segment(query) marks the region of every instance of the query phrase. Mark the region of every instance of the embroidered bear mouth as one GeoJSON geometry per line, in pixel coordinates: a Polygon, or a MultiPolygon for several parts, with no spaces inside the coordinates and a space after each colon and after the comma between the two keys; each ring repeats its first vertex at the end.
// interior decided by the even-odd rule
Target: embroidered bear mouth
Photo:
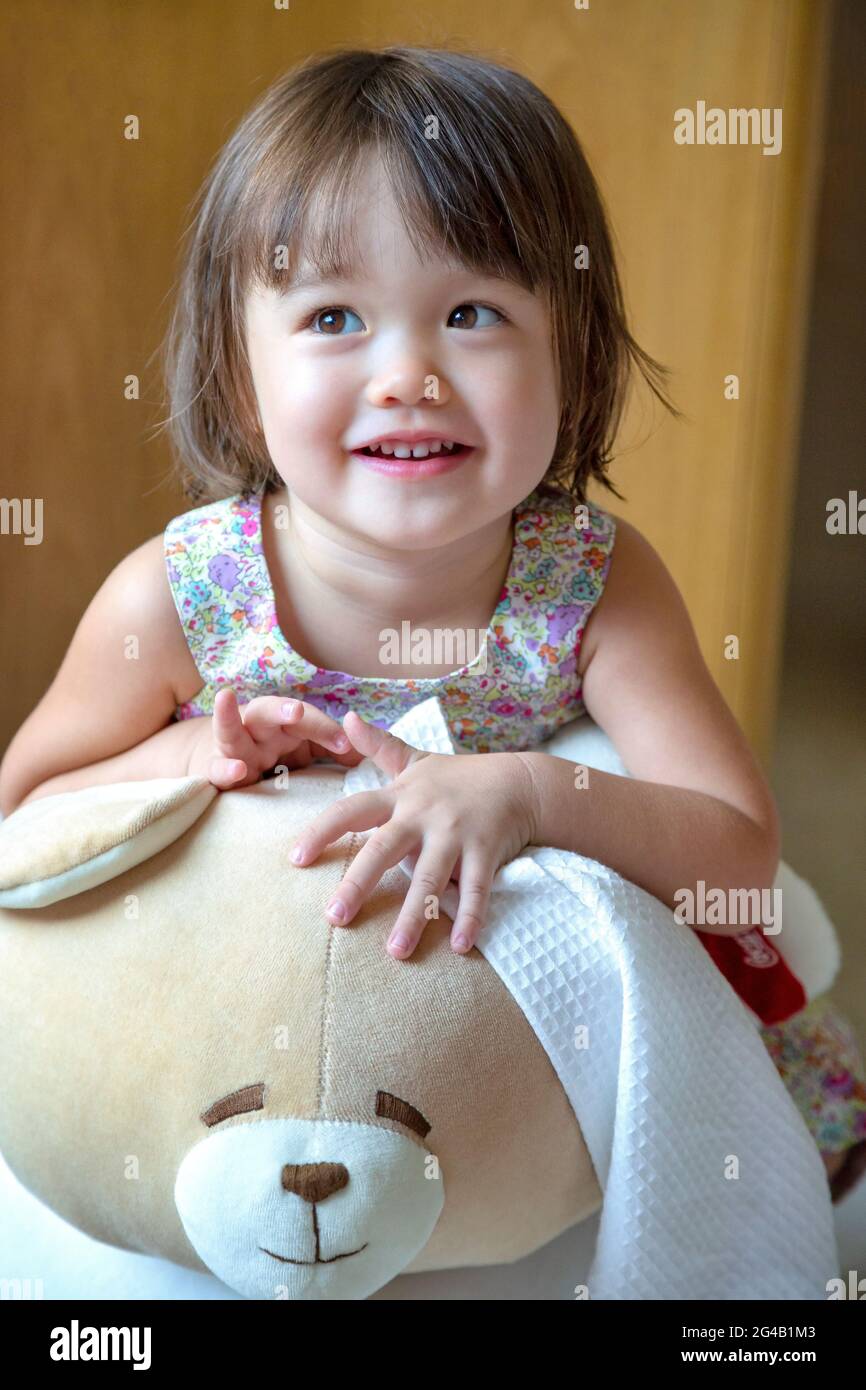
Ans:
{"type": "Polygon", "coordinates": [[[326,1264],[350,1257],[363,1251],[370,1243],[366,1242],[356,1250],[338,1254],[327,1259],[323,1259],[318,1256],[313,1260],[296,1259],[280,1255],[260,1246],[258,1248],[280,1262],[311,1266],[318,1264],[326,1264]]]}

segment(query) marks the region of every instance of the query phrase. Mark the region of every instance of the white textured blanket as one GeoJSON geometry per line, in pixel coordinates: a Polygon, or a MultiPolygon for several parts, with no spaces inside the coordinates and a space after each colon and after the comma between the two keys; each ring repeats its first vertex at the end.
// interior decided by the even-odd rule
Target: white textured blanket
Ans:
{"type": "MultiPolygon", "coordinates": [[[[549,848],[529,848],[499,871],[493,883],[487,923],[476,943],[520,1006],[546,1049],[579,1121],[604,1194],[598,1240],[587,1289],[592,1299],[744,1300],[823,1299],[838,1267],[829,1190],[819,1152],[764,1046],[752,1016],[693,935],[662,902],[595,860],[549,848]]],[[[392,726],[392,731],[416,748],[455,754],[437,698],[416,707],[392,726]]],[[[385,775],[367,759],[345,777],[344,795],[385,784],[385,775]]],[[[456,914],[458,891],[452,883],[441,901],[448,916],[456,914]]],[[[407,858],[401,866],[410,876],[415,862],[407,858]]]]}

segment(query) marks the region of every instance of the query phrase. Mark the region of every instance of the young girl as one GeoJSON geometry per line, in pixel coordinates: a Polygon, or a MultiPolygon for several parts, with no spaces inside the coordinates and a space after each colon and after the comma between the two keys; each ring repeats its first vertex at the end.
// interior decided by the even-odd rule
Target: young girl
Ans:
{"type": "MultiPolygon", "coordinates": [[[[484,921],[492,877],[527,844],[553,845],[601,860],[673,907],[680,887],[771,888],[780,856],[776,805],[746,741],[707,671],[682,599],[658,555],[634,527],[585,498],[591,479],[620,496],[605,475],[633,364],[667,407],[659,367],[630,337],[603,206],[577,139],[559,112],[529,80],[493,63],[452,51],[394,48],[331,53],[308,62],[273,85],[232,136],[207,180],[191,236],[168,350],[173,432],[194,506],[118,565],[86,611],[54,683],[9,747],[0,778],[4,814],[28,798],[102,782],[199,773],[223,790],[246,786],[275,768],[327,758],[351,765],[370,755],[392,776],[387,790],[345,798],[316,819],[294,848],[303,865],[347,832],[371,831],[338,888],[329,916],[347,925],[390,865],[417,851],[416,871],[387,949],[407,958],[424,931],[424,897],[458,881],[460,901],[451,939],[455,950],[470,950],[484,921]],[[593,771],[579,789],[569,762],[530,749],[586,710],[610,736],[633,779],[593,771]],[[400,714],[435,693],[463,757],[421,754],[385,732],[400,714]],[[447,641],[481,633],[479,653],[454,657],[447,641]]],[[[824,998],[762,1035],[822,1152],[837,1197],[852,1184],[866,1160],[866,1081],[850,1027],[824,998]]]]}

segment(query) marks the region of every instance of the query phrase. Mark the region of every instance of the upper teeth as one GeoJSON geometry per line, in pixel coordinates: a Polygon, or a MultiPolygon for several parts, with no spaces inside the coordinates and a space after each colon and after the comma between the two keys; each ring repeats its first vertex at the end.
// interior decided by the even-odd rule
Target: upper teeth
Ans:
{"type": "Polygon", "coordinates": [[[411,445],[399,441],[382,441],[374,446],[364,446],[371,450],[380,450],[383,454],[392,455],[397,458],[425,458],[442,450],[450,451],[455,447],[453,440],[430,440],[411,445]]]}

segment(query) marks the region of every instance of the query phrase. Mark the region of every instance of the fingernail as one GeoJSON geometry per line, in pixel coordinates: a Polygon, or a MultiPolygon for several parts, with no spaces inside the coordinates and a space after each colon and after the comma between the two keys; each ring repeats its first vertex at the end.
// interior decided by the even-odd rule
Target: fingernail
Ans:
{"type": "Polygon", "coordinates": [[[456,951],[464,951],[468,945],[468,938],[462,935],[458,935],[452,942],[453,949],[456,951]]]}
{"type": "Polygon", "coordinates": [[[303,860],[304,852],[300,846],[296,846],[291,853],[291,861],[298,864],[303,860]]]}
{"type": "Polygon", "coordinates": [[[339,751],[344,751],[348,749],[350,745],[347,737],[343,735],[335,736],[334,743],[335,748],[339,751]]]}
{"type": "Polygon", "coordinates": [[[343,904],[338,900],[334,900],[326,907],[326,913],[337,921],[342,921],[346,915],[346,910],[343,904]]]}
{"type": "Polygon", "coordinates": [[[396,935],[389,940],[389,947],[401,952],[407,948],[408,944],[408,939],[401,935],[396,935]]]}
{"type": "Polygon", "coordinates": [[[286,717],[291,717],[299,702],[295,700],[287,700],[282,704],[281,711],[282,715],[286,717]]]}

